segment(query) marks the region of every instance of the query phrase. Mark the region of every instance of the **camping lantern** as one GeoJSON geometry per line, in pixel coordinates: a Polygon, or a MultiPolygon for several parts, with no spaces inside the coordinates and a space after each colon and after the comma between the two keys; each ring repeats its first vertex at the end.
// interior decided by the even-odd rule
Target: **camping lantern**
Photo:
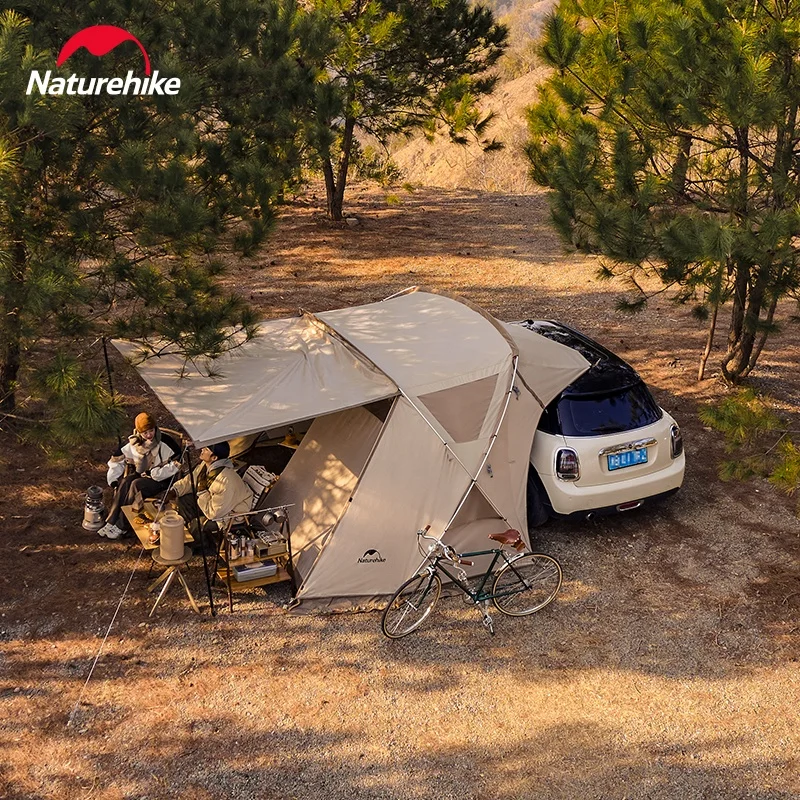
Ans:
{"type": "Polygon", "coordinates": [[[95,532],[101,529],[105,523],[104,518],[105,510],[103,506],[103,491],[101,487],[97,486],[90,486],[87,491],[86,496],[84,514],[82,526],[86,530],[95,532]]]}

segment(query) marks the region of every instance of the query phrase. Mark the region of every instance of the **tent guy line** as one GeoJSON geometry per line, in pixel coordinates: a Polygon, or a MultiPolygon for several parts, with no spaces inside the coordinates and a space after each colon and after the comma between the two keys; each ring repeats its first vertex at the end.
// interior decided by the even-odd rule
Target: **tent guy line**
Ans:
{"type": "Polygon", "coordinates": [[[82,687],[74,706],[67,720],[66,727],[71,728],[74,721],[74,718],[79,708],[86,690],[105,647],[108,638],[122,606],[145,549],[141,547],[138,555],[122,593],[115,610],[90,669],[85,682],[82,687]]]}

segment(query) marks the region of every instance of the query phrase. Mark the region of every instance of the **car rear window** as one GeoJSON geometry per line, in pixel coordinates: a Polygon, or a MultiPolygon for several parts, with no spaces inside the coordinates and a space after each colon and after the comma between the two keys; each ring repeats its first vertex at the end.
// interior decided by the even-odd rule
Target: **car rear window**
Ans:
{"type": "Polygon", "coordinates": [[[659,420],[663,413],[642,381],[616,392],[599,395],[576,395],[565,393],[549,405],[542,416],[539,428],[545,432],[570,436],[595,436],[625,432],[649,425],[659,420]]]}

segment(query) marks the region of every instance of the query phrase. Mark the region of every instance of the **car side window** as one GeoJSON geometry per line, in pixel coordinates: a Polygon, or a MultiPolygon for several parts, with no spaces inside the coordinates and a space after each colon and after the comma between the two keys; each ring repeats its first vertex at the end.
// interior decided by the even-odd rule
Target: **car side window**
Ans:
{"type": "Polygon", "coordinates": [[[558,435],[560,431],[558,415],[558,408],[559,398],[555,398],[543,411],[537,429],[545,433],[553,435],[558,435]]]}

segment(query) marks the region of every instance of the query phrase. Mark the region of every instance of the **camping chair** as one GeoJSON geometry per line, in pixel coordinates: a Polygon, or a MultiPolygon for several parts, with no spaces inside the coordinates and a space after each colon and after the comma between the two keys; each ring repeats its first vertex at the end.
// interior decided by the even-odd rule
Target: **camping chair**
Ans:
{"type": "Polygon", "coordinates": [[[176,454],[179,458],[181,456],[183,448],[183,442],[187,435],[181,433],[174,429],[159,426],[162,436],[162,441],[165,441],[176,454]]]}
{"type": "Polygon", "coordinates": [[[278,480],[279,476],[275,473],[269,471],[264,467],[260,465],[252,465],[247,467],[242,476],[243,480],[253,494],[253,498],[250,510],[253,511],[258,510],[262,505],[268,493],[278,480]]]}

